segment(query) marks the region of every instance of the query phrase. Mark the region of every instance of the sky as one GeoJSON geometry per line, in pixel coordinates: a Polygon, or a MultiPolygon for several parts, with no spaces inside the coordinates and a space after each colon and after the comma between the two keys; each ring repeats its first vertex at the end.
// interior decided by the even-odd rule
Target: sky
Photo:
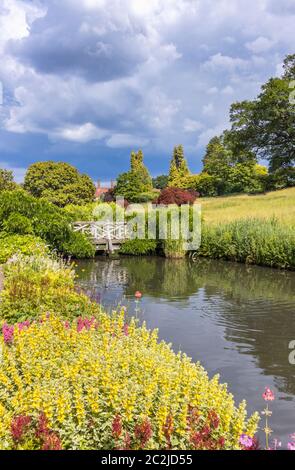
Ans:
{"type": "Polygon", "coordinates": [[[200,171],[205,148],[212,136],[218,135],[229,126],[229,108],[232,102],[247,99],[254,99],[263,83],[271,76],[281,75],[284,56],[295,51],[295,0],[30,0],[0,0],[0,166],[14,170],[16,181],[21,182],[27,167],[34,162],[52,160],[72,163],[95,180],[109,181],[128,169],[130,151],[142,148],[147,166],[153,176],[167,173],[174,145],[183,144],[191,170],[195,173],[200,171]]]}

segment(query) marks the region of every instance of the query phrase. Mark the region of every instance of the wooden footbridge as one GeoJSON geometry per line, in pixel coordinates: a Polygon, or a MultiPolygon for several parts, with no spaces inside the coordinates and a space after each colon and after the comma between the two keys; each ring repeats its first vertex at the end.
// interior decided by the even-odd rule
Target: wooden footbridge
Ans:
{"type": "Polygon", "coordinates": [[[126,241],[130,239],[128,227],[124,222],[115,223],[107,222],[74,222],[73,227],[74,231],[82,233],[88,235],[96,247],[97,251],[102,251],[110,254],[120,249],[121,245],[126,241]]]}

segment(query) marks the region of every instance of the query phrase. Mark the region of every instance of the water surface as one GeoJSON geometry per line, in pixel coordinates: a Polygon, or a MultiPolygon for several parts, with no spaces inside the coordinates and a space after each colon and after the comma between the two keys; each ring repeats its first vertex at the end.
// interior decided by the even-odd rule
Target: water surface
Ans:
{"type": "Polygon", "coordinates": [[[263,409],[264,403],[261,397],[265,386],[270,386],[275,392],[277,398],[273,406],[273,416],[270,424],[274,432],[272,437],[279,437],[286,445],[290,434],[295,433],[295,367],[289,364],[289,343],[295,339],[295,273],[210,260],[200,260],[195,264],[187,260],[169,260],[162,258],[135,258],[129,257],[112,260],[102,257],[92,261],[80,262],[78,267],[79,283],[85,288],[95,291],[103,305],[109,310],[119,303],[127,306],[131,316],[135,310],[134,293],[138,290],[144,294],[137,314],[140,321],[146,321],[148,328],[158,328],[160,338],[172,343],[175,351],[182,350],[196,361],[200,361],[211,377],[217,373],[220,374],[222,382],[227,382],[237,401],[247,399],[249,412],[263,409]]]}

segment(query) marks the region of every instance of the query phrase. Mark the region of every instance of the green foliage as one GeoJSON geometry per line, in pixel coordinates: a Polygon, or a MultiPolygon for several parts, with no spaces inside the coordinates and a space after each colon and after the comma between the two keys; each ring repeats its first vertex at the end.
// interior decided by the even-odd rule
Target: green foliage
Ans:
{"type": "Polygon", "coordinates": [[[202,231],[202,244],[198,254],[208,257],[227,260],[272,267],[295,269],[295,234],[292,228],[279,223],[276,219],[267,220],[253,219],[244,219],[216,226],[204,225],[202,231]]]}
{"type": "Polygon", "coordinates": [[[117,181],[116,187],[114,191],[115,196],[123,197],[129,202],[136,203],[142,202],[146,202],[146,194],[153,192],[152,180],[150,176],[148,171],[143,162],[143,154],[141,150],[136,153],[132,151],[131,156],[130,171],[122,174],[118,176],[117,181]],[[140,196],[144,195],[142,200],[140,196]]]}
{"type": "Polygon", "coordinates": [[[156,240],[142,239],[144,240],[138,239],[133,239],[135,240],[130,240],[121,245],[120,252],[120,253],[126,255],[131,255],[138,256],[151,255],[156,254],[158,244],[156,240]]]}
{"type": "Polygon", "coordinates": [[[207,147],[206,154],[203,160],[204,166],[203,173],[196,178],[196,189],[199,190],[202,195],[211,196],[236,193],[250,193],[252,194],[264,192],[266,188],[266,184],[267,168],[257,165],[253,153],[244,151],[244,152],[236,150],[234,154],[234,150],[232,135],[227,132],[221,136],[212,138],[207,147]],[[200,189],[197,188],[198,183],[200,183],[200,189]],[[209,174],[211,180],[207,179],[209,174]],[[202,174],[205,174],[202,181],[202,174]],[[206,186],[202,188],[202,183],[206,186]]]}
{"type": "Polygon", "coordinates": [[[13,323],[39,318],[45,313],[53,311],[59,313],[65,318],[73,318],[85,314],[94,314],[94,307],[86,296],[75,292],[74,285],[75,274],[72,268],[60,259],[42,255],[32,251],[30,256],[16,255],[4,267],[5,280],[4,281],[4,289],[0,295],[0,319],[13,323]]]}
{"type": "Polygon", "coordinates": [[[233,155],[231,151],[225,146],[223,136],[213,137],[210,141],[207,147],[205,156],[203,160],[203,171],[208,174],[215,177],[219,178],[220,182],[220,191],[224,190],[223,189],[222,184],[226,181],[229,171],[233,163],[233,155]]]}
{"type": "Polygon", "coordinates": [[[269,174],[269,175],[265,180],[265,184],[268,190],[272,191],[273,190],[280,190],[285,188],[294,187],[295,185],[295,167],[288,167],[284,168],[281,168],[269,174]]]}
{"type": "Polygon", "coordinates": [[[290,80],[294,80],[295,60],[295,55],[291,56],[287,56],[284,62],[284,75],[280,78],[271,78],[267,83],[262,86],[261,93],[255,100],[239,102],[232,105],[230,115],[232,126],[231,134],[235,145],[235,149],[239,150],[254,151],[258,157],[269,161],[270,165],[270,173],[282,168],[293,166],[295,162],[295,150],[294,146],[295,134],[295,119],[294,106],[290,99],[291,88],[290,87],[290,80]]]}
{"type": "Polygon", "coordinates": [[[47,253],[48,249],[45,243],[39,238],[35,237],[31,235],[8,235],[3,232],[0,235],[0,264],[6,263],[12,256],[18,253],[25,255],[29,255],[33,253],[37,255],[43,255],[47,253]]]}
{"type": "Polygon", "coordinates": [[[72,256],[73,254],[76,259],[93,258],[95,255],[96,250],[93,244],[86,235],[78,232],[71,232],[68,240],[62,243],[61,248],[62,254],[72,256]]]}
{"type": "Polygon", "coordinates": [[[29,168],[25,177],[24,188],[34,196],[38,198],[44,198],[58,206],[63,207],[68,204],[82,205],[93,201],[95,192],[95,187],[90,177],[84,174],[80,174],[76,168],[66,163],[48,161],[50,162],[39,162],[34,164],[29,168]]]}
{"type": "Polygon", "coordinates": [[[153,188],[152,184],[152,180],[148,171],[143,162],[143,157],[144,159],[143,153],[140,149],[137,153],[133,152],[132,151],[131,158],[131,173],[135,174],[143,189],[142,192],[147,192],[152,190],[153,188]]]}
{"type": "MultiPolygon", "coordinates": [[[[0,232],[8,228],[20,231],[17,233],[22,233],[25,226],[28,228],[28,220],[33,234],[47,242],[52,247],[62,253],[65,248],[68,252],[71,246],[73,250],[70,254],[79,257],[81,254],[81,239],[74,244],[75,236],[70,225],[70,218],[63,209],[59,208],[45,200],[35,198],[23,190],[4,192],[0,193],[0,232]],[[77,254],[73,249],[77,247],[77,254]]],[[[85,253],[90,253],[89,241],[85,239],[85,253]]]]}
{"type": "Polygon", "coordinates": [[[80,205],[68,204],[70,205],[65,206],[64,210],[67,215],[68,215],[69,219],[72,222],[89,221],[95,220],[94,217],[94,210],[98,203],[89,203],[82,206],[80,205]]]}
{"type": "Polygon", "coordinates": [[[8,219],[4,221],[3,226],[3,231],[4,231],[11,234],[18,234],[20,235],[31,234],[33,233],[33,229],[32,225],[31,220],[27,217],[18,213],[12,213],[8,218],[8,219]]]}
{"type": "Polygon", "coordinates": [[[169,174],[168,181],[168,185],[171,187],[180,188],[184,188],[183,184],[183,180],[189,177],[191,174],[188,168],[187,162],[184,155],[184,150],[182,144],[174,148],[173,156],[171,161],[169,174]]]}
{"type": "Polygon", "coordinates": [[[16,189],[17,185],[14,181],[13,176],[13,172],[9,170],[1,169],[0,167],[0,192],[8,190],[8,191],[16,189]]]}
{"type": "Polygon", "coordinates": [[[159,192],[155,190],[147,192],[146,192],[139,194],[137,198],[139,202],[143,203],[154,202],[157,197],[159,196],[159,192]]]}
{"type": "Polygon", "coordinates": [[[183,248],[183,243],[182,239],[178,240],[167,239],[162,242],[162,247],[166,258],[171,259],[180,259],[185,257],[186,256],[186,252],[183,248]]]}
{"type": "Polygon", "coordinates": [[[164,189],[168,186],[168,182],[169,178],[168,175],[161,175],[152,179],[153,186],[155,189],[159,189],[160,190],[164,189]]]}
{"type": "Polygon", "coordinates": [[[216,176],[210,175],[206,172],[202,172],[201,174],[194,176],[193,182],[193,186],[195,190],[199,192],[202,197],[213,197],[218,195],[218,190],[219,178],[216,176]]]}

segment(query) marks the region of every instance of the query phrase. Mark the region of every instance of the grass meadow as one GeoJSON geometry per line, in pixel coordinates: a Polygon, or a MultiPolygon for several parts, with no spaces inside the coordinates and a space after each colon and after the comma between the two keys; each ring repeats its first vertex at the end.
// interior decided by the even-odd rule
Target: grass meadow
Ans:
{"type": "Polygon", "coordinates": [[[245,195],[241,195],[213,198],[205,198],[201,200],[204,220],[206,224],[214,224],[226,223],[238,220],[251,218],[258,219],[269,219],[276,218],[279,222],[291,226],[295,226],[295,187],[287,189],[268,193],[264,195],[251,196],[245,195]]]}

